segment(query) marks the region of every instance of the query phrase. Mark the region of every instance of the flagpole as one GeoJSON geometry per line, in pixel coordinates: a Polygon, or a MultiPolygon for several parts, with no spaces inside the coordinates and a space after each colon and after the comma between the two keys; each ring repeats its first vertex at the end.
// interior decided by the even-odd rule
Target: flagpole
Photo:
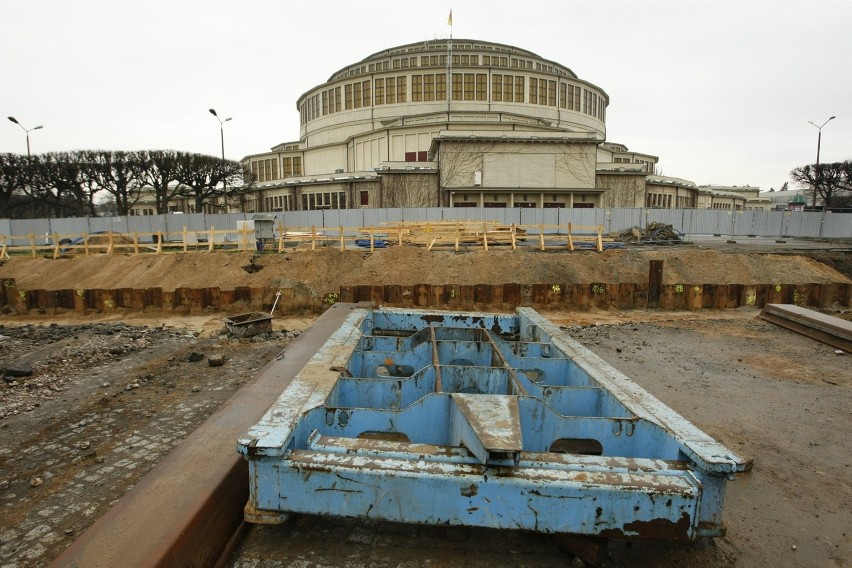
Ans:
{"type": "Polygon", "coordinates": [[[450,33],[448,45],[448,58],[446,90],[447,104],[447,128],[449,128],[451,104],[452,84],[452,28],[453,24],[452,17],[452,8],[449,13],[448,24],[450,27],[450,33]]]}

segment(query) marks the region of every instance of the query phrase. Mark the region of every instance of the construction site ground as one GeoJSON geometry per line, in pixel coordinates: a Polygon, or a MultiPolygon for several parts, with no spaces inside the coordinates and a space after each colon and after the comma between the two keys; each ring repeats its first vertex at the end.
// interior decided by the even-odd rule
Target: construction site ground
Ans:
{"type": "MultiPolygon", "coordinates": [[[[80,316],[73,313],[0,315],[0,366],[8,371],[0,387],[0,567],[45,566],[214,410],[313,321],[314,313],[276,314],[271,333],[240,341],[226,335],[221,313],[146,312],[80,316]],[[32,367],[31,376],[11,377],[8,370],[26,368],[32,367]],[[223,355],[223,366],[209,366],[210,356],[223,355]]],[[[688,544],[611,541],[603,566],[824,566],[839,567],[852,565],[851,476],[852,356],[759,319],[756,308],[672,312],[648,310],[544,313],[556,324],[678,412],[741,455],[754,460],[754,468],[729,484],[724,516],[728,526],[727,536],[688,544]]],[[[751,283],[850,282],[852,252],[821,245],[764,249],[709,244],[578,253],[494,252],[436,253],[410,247],[392,248],[373,254],[327,250],[260,256],[263,271],[247,274],[248,253],[91,256],[55,260],[14,258],[0,267],[0,278],[15,278],[20,289],[216,286],[275,285],[285,281],[299,282],[322,295],[343,284],[401,283],[606,282],[645,282],[650,259],[665,259],[664,280],[684,282],[751,283]]],[[[251,527],[230,566],[566,566],[572,561],[547,536],[455,527],[419,527],[351,519],[296,516],[283,526],[251,527]]],[[[835,306],[830,314],[850,320],[849,307],[835,306]]]]}

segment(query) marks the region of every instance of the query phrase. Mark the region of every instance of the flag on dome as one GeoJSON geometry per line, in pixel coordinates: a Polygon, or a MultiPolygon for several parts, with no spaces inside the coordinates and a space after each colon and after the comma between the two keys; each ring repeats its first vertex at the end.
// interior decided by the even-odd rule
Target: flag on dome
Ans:
{"type": "Polygon", "coordinates": [[[449,13],[448,22],[447,20],[447,25],[451,26],[453,25],[452,18],[452,8],[449,13]]]}

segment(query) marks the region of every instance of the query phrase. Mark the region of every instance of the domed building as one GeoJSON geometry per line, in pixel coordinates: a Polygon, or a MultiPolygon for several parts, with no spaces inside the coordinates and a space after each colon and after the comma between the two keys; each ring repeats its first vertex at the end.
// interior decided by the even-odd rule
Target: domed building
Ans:
{"type": "MultiPolygon", "coordinates": [[[[514,46],[473,40],[443,39],[409,44],[377,52],[332,74],[328,81],[305,92],[296,102],[300,117],[300,140],[277,145],[268,152],[248,156],[241,160],[255,181],[255,188],[245,196],[244,212],[384,207],[616,207],[650,206],[644,179],[655,172],[656,156],[631,152],[623,144],[606,143],[606,111],[610,101],[605,90],[581,78],[568,67],[514,46]]],[[[675,204],[695,207],[695,197],[681,193],[675,204]]]]}

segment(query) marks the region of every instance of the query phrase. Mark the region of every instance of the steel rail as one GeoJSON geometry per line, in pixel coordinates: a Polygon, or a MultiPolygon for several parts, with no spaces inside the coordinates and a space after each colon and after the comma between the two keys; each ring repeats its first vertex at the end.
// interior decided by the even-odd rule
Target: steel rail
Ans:
{"type": "Polygon", "coordinates": [[[777,325],[819,341],[852,354],[852,322],[847,321],[798,306],[790,304],[766,304],[758,317],[777,325]]]}

